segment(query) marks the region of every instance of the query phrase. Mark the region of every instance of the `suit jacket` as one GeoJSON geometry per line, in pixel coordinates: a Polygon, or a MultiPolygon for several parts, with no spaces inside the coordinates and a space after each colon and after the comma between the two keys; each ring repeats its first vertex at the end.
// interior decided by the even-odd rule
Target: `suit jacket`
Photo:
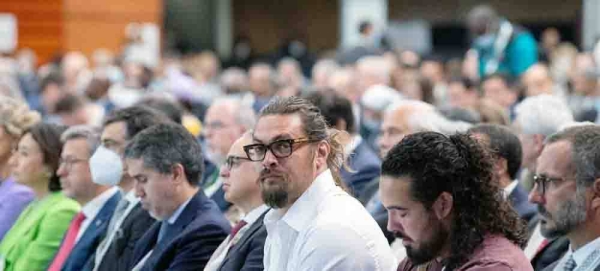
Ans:
{"type": "Polygon", "coordinates": [[[517,212],[519,216],[527,222],[529,222],[536,216],[537,212],[536,205],[529,202],[528,199],[528,194],[521,184],[517,184],[515,188],[511,193],[508,198],[508,199],[512,206],[517,212]]]}
{"type": "Polygon", "coordinates": [[[237,243],[230,248],[219,269],[219,271],[261,271],[264,269],[263,264],[264,248],[265,240],[267,236],[266,228],[263,223],[264,216],[269,211],[265,211],[250,227],[244,234],[237,243]]]}
{"type": "MultiPolygon", "coordinates": [[[[142,208],[139,202],[131,211],[123,221],[121,225],[117,230],[118,232],[109,247],[102,261],[98,267],[98,271],[130,271],[131,267],[134,263],[134,249],[136,244],[146,232],[155,222],[156,220],[150,216],[148,212],[142,208]]],[[[88,271],[93,270],[95,262],[95,255],[87,261],[88,262],[83,270],[88,271]]]]}
{"type": "Polygon", "coordinates": [[[9,232],[5,236],[0,245],[0,253],[5,259],[5,271],[20,270],[34,271],[46,269],[59,247],[62,238],[69,227],[71,221],[80,209],[79,204],[73,200],[66,197],[60,192],[53,192],[37,202],[32,203],[25,209],[9,232]]]}
{"type": "Polygon", "coordinates": [[[180,271],[191,270],[202,270],[218,246],[227,236],[232,228],[214,202],[206,197],[203,191],[199,190],[184,209],[174,224],[169,226],[169,229],[159,244],[156,243],[162,222],[156,222],[136,245],[134,252],[134,260],[131,269],[152,250],[152,254],[146,261],[141,270],[147,271],[154,270],[176,270],[180,271]]]}
{"type": "Polygon", "coordinates": [[[356,148],[353,153],[348,159],[347,161],[349,168],[356,172],[350,172],[343,167],[340,171],[340,174],[344,182],[349,188],[352,195],[358,198],[361,198],[365,192],[367,185],[374,179],[380,175],[380,171],[381,161],[374,151],[370,148],[365,140],[363,140],[356,148]]]}
{"type": "Polygon", "coordinates": [[[121,193],[117,192],[107,201],[97,214],[75,245],[61,268],[62,271],[78,271],[82,270],[84,266],[95,254],[95,250],[102,240],[106,231],[111,217],[117,204],[121,198],[121,193]]]}
{"type": "Polygon", "coordinates": [[[9,200],[0,200],[0,239],[1,241],[6,233],[7,233],[18,218],[21,213],[34,198],[33,191],[26,186],[16,183],[11,177],[5,180],[0,182],[0,199],[11,199],[9,200]]]}
{"type": "Polygon", "coordinates": [[[543,270],[552,270],[558,262],[568,250],[570,242],[567,238],[563,236],[552,240],[541,250],[535,255],[531,261],[532,265],[536,271],[543,270]]]}

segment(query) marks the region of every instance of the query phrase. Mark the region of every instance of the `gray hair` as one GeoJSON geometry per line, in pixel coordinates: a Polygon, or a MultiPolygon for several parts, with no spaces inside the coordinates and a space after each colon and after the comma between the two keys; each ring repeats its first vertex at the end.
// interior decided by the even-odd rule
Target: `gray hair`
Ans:
{"type": "Polygon", "coordinates": [[[519,124],[524,134],[540,134],[545,136],[549,136],[558,131],[563,126],[574,121],[573,114],[565,102],[554,96],[545,94],[527,98],[517,105],[515,109],[516,117],[515,122],[519,124]]]}
{"type": "Polygon", "coordinates": [[[356,64],[357,70],[361,73],[365,72],[372,76],[376,76],[380,80],[382,84],[389,84],[390,81],[391,69],[390,65],[386,59],[380,56],[364,56],[358,60],[356,64]]]}
{"type": "Polygon", "coordinates": [[[582,125],[571,127],[550,136],[546,140],[545,145],[551,144],[563,140],[570,142],[572,147],[571,156],[571,162],[574,167],[577,185],[579,190],[582,188],[586,188],[593,184],[596,179],[600,178],[600,143],[600,126],[593,124],[589,125],[582,125]]]}
{"type": "Polygon", "coordinates": [[[253,128],[256,122],[257,117],[251,105],[244,103],[242,99],[235,97],[225,96],[227,97],[222,97],[218,98],[213,102],[211,106],[223,105],[227,105],[234,109],[234,116],[236,123],[242,126],[247,130],[249,130],[253,128]]]}
{"type": "Polygon", "coordinates": [[[61,137],[61,141],[63,144],[70,140],[79,139],[85,139],[87,143],[89,152],[91,157],[96,150],[99,146],[101,142],[101,134],[100,129],[92,126],[84,125],[79,125],[70,127],[62,133],[61,137]]]}
{"type": "Polygon", "coordinates": [[[465,133],[472,125],[466,122],[460,121],[453,121],[445,117],[440,113],[436,111],[424,111],[417,114],[411,114],[408,119],[408,125],[410,130],[414,132],[434,131],[440,133],[447,135],[452,135],[458,133],[465,133]]]}
{"type": "Polygon", "coordinates": [[[340,67],[336,61],[332,59],[324,59],[317,61],[313,67],[311,72],[313,77],[319,72],[322,71],[328,76],[332,75],[335,71],[337,71],[340,67]]]}
{"type": "Polygon", "coordinates": [[[384,112],[388,107],[397,102],[403,99],[403,96],[396,90],[390,87],[383,85],[375,85],[368,88],[364,93],[361,98],[361,103],[364,107],[377,112],[384,112]]]}
{"type": "Polygon", "coordinates": [[[182,125],[171,123],[165,123],[156,125],[139,132],[127,145],[125,151],[125,158],[136,159],[142,159],[144,167],[154,170],[162,174],[167,174],[172,173],[174,166],[178,164],[183,167],[188,183],[196,187],[200,182],[204,170],[202,149],[198,141],[182,125]]]}

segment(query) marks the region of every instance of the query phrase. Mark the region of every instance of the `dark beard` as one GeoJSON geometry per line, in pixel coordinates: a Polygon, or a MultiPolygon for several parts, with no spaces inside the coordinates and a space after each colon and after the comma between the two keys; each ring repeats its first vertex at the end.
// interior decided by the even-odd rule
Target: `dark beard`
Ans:
{"type": "Polygon", "coordinates": [[[286,179],[282,180],[279,184],[275,185],[271,185],[267,188],[264,183],[264,175],[266,175],[268,171],[264,169],[259,178],[259,184],[261,191],[261,195],[263,200],[266,205],[272,208],[276,209],[285,207],[287,205],[289,196],[288,191],[288,184],[286,179]]]}
{"type": "Polygon", "coordinates": [[[430,240],[427,240],[426,242],[419,244],[420,246],[418,249],[410,246],[406,248],[407,255],[413,264],[418,265],[428,262],[434,259],[439,256],[440,252],[448,238],[449,233],[440,224],[434,231],[435,233],[430,240]]]}

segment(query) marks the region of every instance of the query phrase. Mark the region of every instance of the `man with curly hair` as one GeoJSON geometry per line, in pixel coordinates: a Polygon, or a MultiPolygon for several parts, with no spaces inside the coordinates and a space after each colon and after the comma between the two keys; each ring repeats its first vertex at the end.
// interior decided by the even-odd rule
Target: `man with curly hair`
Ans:
{"type": "Polygon", "coordinates": [[[517,214],[504,199],[497,182],[492,181],[493,176],[493,161],[489,153],[473,138],[464,134],[448,136],[434,132],[423,132],[406,136],[403,140],[391,149],[382,164],[382,177],[380,187],[383,203],[389,214],[388,229],[401,239],[407,251],[407,258],[400,265],[398,270],[420,270],[419,265],[427,263],[427,270],[491,270],[495,271],[512,270],[524,271],[533,269],[521,249],[526,241],[525,229],[517,214]]]}

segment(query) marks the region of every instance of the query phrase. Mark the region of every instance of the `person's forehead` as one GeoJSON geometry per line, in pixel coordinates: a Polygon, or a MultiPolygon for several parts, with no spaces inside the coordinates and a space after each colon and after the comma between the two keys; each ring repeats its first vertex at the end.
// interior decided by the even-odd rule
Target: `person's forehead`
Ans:
{"type": "Polygon", "coordinates": [[[549,144],[545,146],[538,160],[537,174],[543,174],[561,177],[568,172],[571,167],[571,149],[571,143],[565,140],[549,144]]]}
{"type": "Polygon", "coordinates": [[[291,114],[287,115],[270,115],[261,117],[256,124],[253,136],[254,141],[260,141],[264,143],[270,142],[273,138],[281,136],[289,136],[293,138],[299,137],[304,134],[303,129],[302,120],[298,114],[291,114]]]}
{"type": "Polygon", "coordinates": [[[89,155],[87,140],[84,138],[75,138],[73,139],[67,140],[64,144],[62,153],[63,155],[61,156],[70,155],[77,155],[81,156],[85,155],[89,155]]]}
{"type": "Polygon", "coordinates": [[[220,104],[215,104],[212,106],[207,110],[205,118],[205,122],[224,121],[234,120],[233,119],[233,106],[232,104],[224,103],[218,103],[220,104]]]}
{"type": "Polygon", "coordinates": [[[400,108],[395,110],[386,112],[384,116],[382,124],[382,128],[392,128],[392,127],[396,128],[403,129],[407,126],[406,124],[408,117],[414,112],[408,108],[400,108]]]}
{"type": "Polygon", "coordinates": [[[127,126],[125,122],[123,121],[119,121],[117,122],[111,123],[105,126],[103,130],[101,135],[101,139],[104,140],[108,139],[122,141],[126,139],[127,130],[127,126]]]}
{"type": "Polygon", "coordinates": [[[397,205],[401,205],[405,207],[411,200],[409,194],[410,184],[411,180],[407,177],[395,177],[383,175],[381,178],[380,188],[382,199],[387,208],[391,206],[397,205]]]}

